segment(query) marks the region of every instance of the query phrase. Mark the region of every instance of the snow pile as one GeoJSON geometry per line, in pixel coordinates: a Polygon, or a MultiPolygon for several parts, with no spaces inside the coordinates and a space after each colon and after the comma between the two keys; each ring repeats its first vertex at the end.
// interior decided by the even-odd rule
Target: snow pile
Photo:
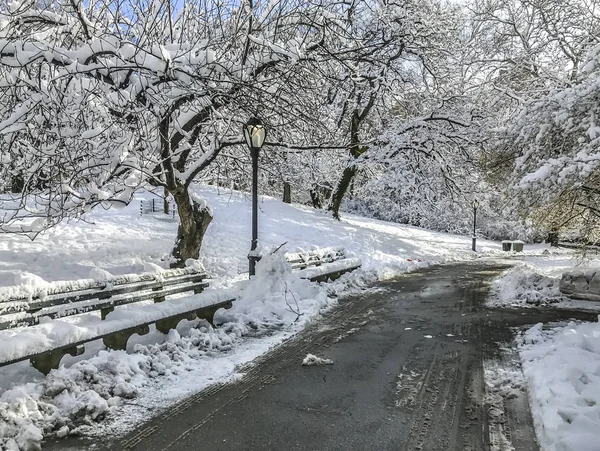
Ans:
{"type": "Polygon", "coordinates": [[[600,323],[587,323],[579,324],[572,322],[567,325],[545,330],[539,323],[520,337],[520,354],[523,364],[523,371],[528,384],[533,416],[539,443],[544,451],[595,451],[599,449],[600,436],[600,323]]]}
{"type": "Polygon", "coordinates": [[[600,265],[600,261],[588,259],[584,263],[573,250],[552,248],[551,250],[546,250],[540,255],[525,255],[520,263],[507,271],[499,278],[494,281],[487,301],[488,305],[496,307],[516,306],[520,307],[550,304],[557,308],[573,308],[589,310],[595,308],[592,302],[571,300],[560,293],[559,289],[560,281],[563,273],[574,269],[585,270],[586,268],[600,265]]]}
{"type": "Polygon", "coordinates": [[[533,266],[526,264],[513,267],[509,270],[501,277],[495,280],[492,285],[491,295],[488,301],[488,305],[495,306],[525,306],[529,304],[536,305],[554,303],[558,302],[564,298],[559,291],[559,287],[560,279],[538,273],[537,269],[533,266]]]}
{"type": "Polygon", "coordinates": [[[296,322],[304,323],[306,313],[313,313],[327,307],[335,301],[328,297],[325,288],[300,277],[299,273],[293,273],[291,266],[286,260],[283,252],[275,252],[262,258],[256,269],[256,277],[248,282],[244,282],[245,287],[231,309],[221,311],[221,318],[227,321],[238,320],[254,326],[266,327],[273,326],[280,326],[287,323],[296,322]]]}
{"type": "MultiPolygon", "coordinates": [[[[46,377],[34,382],[13,386],[0,394],[0,449],[39,450],[42,437],[50,434],[61,436],[79,433],[81,429],[118,413],[127,400],[143,396],[146,387],[159,378],[164,391],[164,378],[175,378],[194,368],[200,360],[217,359],[226,351],[235,351],[244,341],[244,337],[294,327],[298,329],[325,308],[329,307],[336,302],[328,297],[325,287],[299,278],[286,261],[281,251],[264,257],[257,267],[257,275],[253,280],[239,283],[240,297],[231,310],[218,310],[215,321],[223,324],[215,330],[204,320],[184,321],[158,344],[135,344],[131,352],[102,350],[97,355],[53,371],[46,377]]],[[[221,372],[221,377],[234,377],[236,368],[228,364],[221,372]]],[[[248,361],[264,352],[265,348],[258,347],[244,357],[248,361]]],[[[211,381],[211,377],[204,380],[207,386],[211,381]]]]}
{"type": "Polygon", "coordinates": [[[318,357],[310,353],[306,355],[307,356],[303,359],[302,364],[304,366],[324,365],[328,365],[333,364],[333,361],[329,359],[318,357]]]}
{"type": "Polygon", "coordinates": [[[243,324],[230,323],[218,329],[213,329],[204,322],[200,322],[184,337],[180,337],[177,331],[171,331],[164,343],[146,346],[136,345],[134,353],[130,354],[123,351],[101,351],[97,356],[76,363],[69,367],[64,366],[51,372],[41,383],[21,385],[5,391],[0,398],[0,444],[10,449],[11,440],[15,440],[21,450],[36,449],[44,435],[52,433],[63,436],[69,433],[77,433],[77,428],[103,419],[128,399],[136,398],[140,389],[148,383],[149,379],[181,372],[194,360],[207,355],[214,351],[230,349],[248,330],[243,324]],[[26,439],[23,435],[23,431],[38,431],[28,435],[26,439]]]}

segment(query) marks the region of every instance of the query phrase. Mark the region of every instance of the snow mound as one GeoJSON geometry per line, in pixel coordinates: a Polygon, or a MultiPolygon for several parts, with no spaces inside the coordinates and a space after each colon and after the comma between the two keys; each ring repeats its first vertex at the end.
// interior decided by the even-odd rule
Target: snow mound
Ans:
{"type": "Polygon", "coordinates": [[[572,322],[566,325],[544,330],[539,323],[520,336],[520,354],[523,364],[523,371],[528,384],[533,416],[539,443],[544,451],[597,451],[600,440],[600,323],[578,323],[572,322]]]}
{"type": "Polygon", "coordinates": [[[504,275],[493,282],[488,304],[492,306],[517,306],[538,305],[554,303],[558,302],[564,299],[559,290],[560,279],[553,277],[541,274],[531,265],[525,264],[514,267],[507,271],[504,275]]]}
{"type": "Polygon", "coordinates": [[[324,365],[328,365],[333,364],[333,361],[329,359],[318,357],[312,354],[307,354],[305,358],[303,359],[302,364],[303,366],[324,365]]]}

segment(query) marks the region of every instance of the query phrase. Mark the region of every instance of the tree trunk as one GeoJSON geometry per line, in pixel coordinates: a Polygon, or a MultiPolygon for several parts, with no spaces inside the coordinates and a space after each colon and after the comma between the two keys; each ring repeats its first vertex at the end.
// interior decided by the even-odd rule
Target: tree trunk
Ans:
{"type": "Polygon", "coordinates": [[[355,175],[356,175],[357,169],[355,165],[353,165],[345,168],[341,179],[338,184],[336,189],[332,196],[332,199],[330,204],[329,209],[333,214],[333,218],[339,220],[340,218],[339,212],[343,198],[347,190],[355,175]]]}
{"type": "Polygon", "coordinates": [[[207,203],[201,204],[191,198],[186,188],[180,192],[172,193],[176,204],[180,220],[180,224],[178,229],[176,242],[172,252],[173,260],[171,264],[171,268],[184,267],[187,259],[198,259],[204,235],[213,217],[207,203]]]}
{"type": "Polygon", "coordinates": [[[316,189],[312,189],[309,191],[313,207],[313,208],[317,209],[321,209],[323,205],[320,198],[318,191],[318,188],[314,188],[316,189]]]}
{"type": "MultiPolygon", "coordinates": [[[[357,172],[357,168],[355,165],[351,165],[346,167],[332,197],[331,201],[328,208],[332,213],[334,219],[340,219],[339,211],[341,206],[342,201],[357,172]]],[[[367,113],[359,114],[358,110],[354,110],[351,121],[350,132],[350,153],[353,158],[356,159],[361,155],[359,131],[360,123],[367,113]]]]}
{"type": "Polygon", "coordinates": [[[286,203],[290,204],[291,202],[291,186],[288,182],[284,182],[283,202],[286,203]]]}
{"type": "Polygon", "coordinates": [[[12,176],[11,183],[11,188],[10,188],[12,193],[22,193],[24,190],[25,184],[24,179],[21,174],[17,174],[12,176]]]}
{"type": "Polygon", "coordinates": [[[550,245],[552,247],[558,247],[559,235],[559,234],[558,230],[554,229],[553,229],[548,232],[547,239],[547,241],[550,245]]]}
{"type": "MultiPolygon", "coordinates": [[[[377,92],[374,88],[369,95],[369,101],[362,110],[355,109],[352,113],[350,124],[350,140],[349,151],[354,160],[358,159],[367,149],[366,145],[361,147],[360,136],[360,127],[374,105],[377,97],[377,92]]],[[[339,211],[344,196],[350,185],[352,184],[357,171],[356,165],[350,165],[344,171],[342,177],[335,190],[328,208],[332,212],[335,219],[340,219],[339,211]]],[[[372,89],[374,87],[371,83],[372,89]]]]}
{"type": "Polygon", "coordinates": [[[163,198],[163,209],[164,213],[168,215],[169,213],[169,193],[167,189],[165,188],[164,187],[163,198]]]}

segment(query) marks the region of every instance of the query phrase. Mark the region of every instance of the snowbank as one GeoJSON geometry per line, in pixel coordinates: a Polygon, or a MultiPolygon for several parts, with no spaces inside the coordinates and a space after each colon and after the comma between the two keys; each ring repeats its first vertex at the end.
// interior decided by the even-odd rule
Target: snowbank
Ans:
{"type": "Polygon", "coordinates": [[[533,256],[528,256],[507,271],[492,283],[490,294],[487,300],[487,305],[495,307],[525,307],[552,304],[554,308],[593,310],[600,310],[600,304],[592,302],[572,300],[562,294],[559,290],[562,274],[576,267],[580,269],[600,265],[600,260],[587,260],[584,265],[578,258],[577,254],[570,250],[554,250],[545,255],[533,256]]]}
{"type": "Polygon", "coordinates": [[[577,324],[572,322],[567,325],[545,330],[540,323],[523,334],[520,340],[520,354],[523,364],[523,371],[528,384],[533,416],[539,443],[544,451],[595,451],[599,449],[600,437],[600,323],[591,323],[577,324]]]}
{"type": "Polygon", "coordinates": [[[546,304],[559,302],[563,298],[559,290],[559,285],[560,279],[547,276],[539,273],[536,267],[526,264],[522,264],[514,267],[510,269],[501,277],[495,280],[492,285],[491,295],[488,300],[488,305],[493,306],[521,306],[546,304]]]}

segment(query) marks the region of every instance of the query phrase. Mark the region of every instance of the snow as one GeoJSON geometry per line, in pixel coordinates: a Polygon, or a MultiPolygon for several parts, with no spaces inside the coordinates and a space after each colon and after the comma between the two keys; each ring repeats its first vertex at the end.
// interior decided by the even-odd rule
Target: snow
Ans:
{"type": "Polygon", "coordinates": [[[506,400],[518,397],[525,391],[525,380],[523,375],[521,369],[515,366],[514,362],[505,362],[501,363],[496,360],[484,360],[483,365],[485,384],[485,403],[487,407],[487,413],[489,424],[490,451],[516,451],[512,443],[510,427],[507,423],[506,419],[505,406],[506,400]]]}
{"type": "Polygon", "coordinates": [[[508,270],[499,278],[493,281],[490,294],[485,304],[492,307],[533,307],[551,304],[553,308],[586,310],[600,310],[600,305],[594,302],[573,300],[563,295],[559,290],[559,285],[562,274],[575,268],[582,271],[600,266],[598,258],[582,261],[577,253],[572,250],[560,249],[552,249],[552,251],[546,250],[540,255],[527,255],[514,266],[508,270]]]}
{"type": "MultiPolygon", "coordinates": [[[[600,323],[572,323],[566,324],[537,324],[518,336],[517,340],[523,373],[523,382],[517,372],[512,372],[506,380],[494,380],[503,373],[496,367],[491,371],[486,370],[486,384],[495,386],[494,390],[521,390],[521,383],[527,387],[533,419],[541,451],[588,451],[597,450],[600,439],[600,371],[600,323]]],[[[528,255],[493,283],[488,305],[495,307],[528,307],[552,304],[552,308],[600,311],[600,305],[596,302],[572,300],[559,293],[559,281],[564,272],[576,269],[584,272],[599,265],[598,257],[582,261],[577,254],[569,250],[552,250],[540,255],[528,255]]],[[[491,406],[497,397],[495,393],[488,393],[488,401],[491,406]]],[[[497,436],[502,439],[502,430],[499,426],[497,436]]]]}
{"type": "Polygon", "coordinates": [[[520,339],[520,354],[523,364],[523,371],[527,381],[534,422],[539,443],[544,451],[597,451],[600,437],[600,323],[572,323],[556,326],[547,329],[538,324],[524,333],[520,339]]]}
{"type": "MultiPolygon", "coordinates": [[[[143,272],[149,264],[167,267],[166,259],[173,245],[177,227],[176,223],[159,221],[159,214],[139,216],[139,200],[155,197],[150,192],[139,196],[124,209],[97,209],[86,216],[85,221],[64,223],[42,234],[34,242],[22,236],[7,234],[0,239],[0,286],[18,285],[18,278],[28,274],[36,275],[36,280],[50,281],[88,279],[92,269],[99,268],[115,275],[143,272]]],[[[471,256],[469,237],[439,233],[347,214],[341,222],[333,221],[328,213],[302,206],[288,205],[267,197],[260,200],[259,223],[259,242],[266,249],[288,242],[286,250],[290,252],[335,246],[344,247],[348,252],[361,258],[363,269],[376,277],[391,277],[399,272],[414,269],[420,259],[427,264],[454,260],[471,256]]],[[[247,277],[241,273],[247,271],[247,255],[250,245],[250,221],[251,207],[248,194],[209,187],[198,187],[195,193],[198,197],[206,199],[214,212],[214,219],[207,232],[203,247],[202,262],[216,282],[247,277]]],[[[479,253],[487,254],[501,251],[499,243],[479,239],[479,253]]]]}
{"type": "Polygon", "coordinates": [[[329,359],[318,357],[315,355],[309,353],[309,354],[305,355],[307,356],[303,359],[302,364],[304,366],[324,365],[328,365],[333,364],[333,361],[329,359]]]}
{"type": "Polygon", "coordinates": [[[57,348],[75,344],[111,333],[155,321],[159,319],[177,315],[236,298],[238,294],[233,290],[212,290],[197,295],[178,298],[170,301],[154,304],[140,305],[136,304],[123,306],[108,314],[105,320],[77,325],[67,321],[56,320],[23,329],[19,328],[0,331],[0,339],[3,345],[0,351],[0,363],[16,360],[51,350],[57,348]]]}
{"type": "Polygon", "coordinates": [[[356,268],[360,267],[362,261],[358,258],[345,258],[347,259],[342,259],[329,263],[321,265],[317,267],[309,267],[305,269],[298,271],[298,274],[303,278],[312,279],[320,276],[326,274],[328,274],[334,271],[342,271],[347,269],[356,268]]]}
{"type": "MultiPolygon", "coordinates": [[[[128,352],[100,350],[96,355],[75,361],[51,372],[45,379],[35,375],[26,363],[4,368],[4,385],[9,385],[0,396],[0,443],[6,444],[12,439],[17,441],[24,428],[34,427],[46,433],[53,431],[57,434],[75,433],[86,425],[102,421],[112,414],[115,420],[109,427],[116,428],[126,425],[121,421],[117,423],[118,413],[135,422],[144,419],[146,411],[139,408],[154,402],[160,406],[165,399],[170,403],[217,381],[236,377],[238,366],[267,351],[271,346],[304,327],[315,314],[335,304],[335,300],[327,296],[325,289],[292,273],[281,252],[264,257],[257,267],[257,276],[250,281],[241,281],[228,290],[217,290],[154,305],[142,305],[126,309],[118,309],[107,317],[107,321],[86,322],[84,327],[53,321],[39,326],[57,328],[64,333],[63,339],[71,339],[81,333],[87,333],[95,328],[111,328],[111,322],[135,321],[135,311],[145,322],[151,309],[171,305],[170,310],[187,303],[202,303],[205,296],[210,296],[243,288],[232,310],[218,312],[216,320],[223,325],[215,329],[202,320],[182,321],[177,329],[164,336],[152,328],[148,343],[128,343],[128,352]],[[139,411],[128,411],[125,400],[135,398],[139,411]],[[269,335],[258,343],[247,343],[245,336],[269,335]],[[165,378],[170,379],[173,384],[165,384],[165,378]]],[[[30,434],[28,442],[19,449],[37,445],[43,436],[30,434]]],[[[10,351],[10,342],[5,340],[10,351]]]]}
{"type": "MultiPolygon", "coordinates": [[[[158,304],[146,303],[118,307],[103,322],[93,313],[46,322],[22,332],[19,339],[14,330],[2,332],[2,360],[21,353],[84,338],[200,306],[209,299],[224,299],[235,293],[238,299],[230,310],[219,310],[215,316],[216,330],[203,320],[181,321],[176,330],[165,336],[151,326],[148,335],[131,337],[125,351],[106,351],[100,340],[87,343],[84,355],[63,357],[61,368],[44,377],[24,361],[0,369],[0,446],[9,449],[35,449],[45,435],[61,436],[83,432],[90,434],[121,434],[146,418],[148,408],[161,408],[217,382],[234,382],[240,378],[240,367],[301,330],[337,303],[337,295],[363,290],[368,283],[433,264],[501,253],[500,243],[478,240],[479,254],[472,253],[470,236],[450,235],[346,214],[341,222],[333,220],[328,213],[262,196],[259,206],[259,242],[264,256],[252,281],[247,280],[251,208],[248,194],[198,185],[193,192],[194,198],[206,200],[215,215],[204,240],[201,260],[191,265],[207,268],[211,286],[200,295],[186,296],[158,304]],[[316,284],[302,278],[315,270],[293,271],[280,252],[265,255],[287,242],[282,251],[297,252],[343,246],[347,262],[362,263],[361,268],[329,284],[316,284]]],[[[116,277],[147,271],[158,273],[168,267],[168,257],[176,235],[177,222],[160,221],[162,214],[140,216],[138,201],[156,196],[146,191],[123,209],[96,209],[79,221],[67,222],[39,235],[35,241],[12,234],[0,235],[0,288],[4,295],[19,293],[28,296],[46,296],[61,288],[108,284],[116,277]]]]}

